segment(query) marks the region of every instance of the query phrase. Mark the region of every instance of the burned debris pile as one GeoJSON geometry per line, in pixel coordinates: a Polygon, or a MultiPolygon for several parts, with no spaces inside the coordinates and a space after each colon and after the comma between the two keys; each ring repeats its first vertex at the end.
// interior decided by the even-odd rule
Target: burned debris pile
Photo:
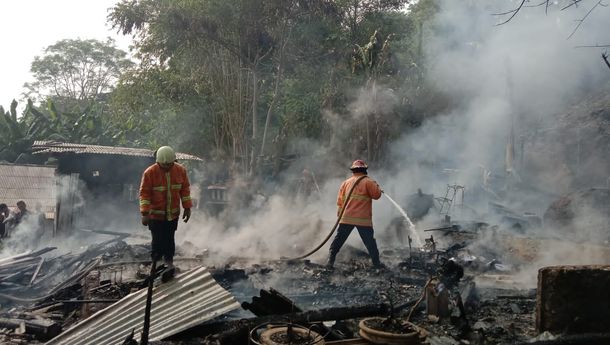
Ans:
{"type": "MultiPolygon", "coordinates": [[[[347,246],[342,261],[331,268],[309,260],[292,261],[282,260],[253,262],[244,258],[236,258],[219,267],[205,267],[208,256],[188,257],[178,250],[176,265],[179,270],[176,278],[164,284],[158,276],[162,270],[157,270],[154,280],[150,343],[177,344],[465,344],[559,344],[561,339],[572,339],[568,344],[603,343],[609,339],[602,334],[610,316],[595,318],[584,290],[600,296],[597,288],[605,285],[608,266],[540,270],[538,285],[523,282],[521,266],[545,252],[545,240],[510,235],[482,222],[455,222],[448,219],[446,225],[421,232],[428,235],[421,248],[381,248],[380,255],[385,267],[375,268],[362,250],[347,246]],[[582,322],[574,322],[573,314],[582,322]]],[[[57,254],[57,248],[49,247],[0,259],[0,342],[8,344],[88,344],[139,344],[150,262],[148,244],[128,243],[127,236],[117,233],[106,233],[114,237],[76,253],[57,254]]],[[[602,310],[608,301],[607,297],[598,301],[602,310]]]]}

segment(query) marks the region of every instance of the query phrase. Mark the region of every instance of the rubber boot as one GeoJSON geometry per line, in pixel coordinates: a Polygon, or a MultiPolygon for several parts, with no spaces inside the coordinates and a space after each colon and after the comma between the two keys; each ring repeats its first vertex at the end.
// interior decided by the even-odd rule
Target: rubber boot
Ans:
{"type": "Polygon", "coordinates": [[[380,262],[378,258],[377,260],[373,260],[373,267],[376,269],[387,269],[387,266],[380,262]]]}
{"type": "Polygon", "coordinates": [[[335,260],[335,256],[330,255],[328,259],[325,266],[328,269],[333,269],[334,267],[335,260]]]}
{"type": "Polygon", "coordinates": [[[162,282],[166,282],[170,280],[174,277],[175,273],[175,268],[173,264],[173,260],[169,259],[164,259],[164,263],[166,267],[161,276],[161,280],[162,282]]]}

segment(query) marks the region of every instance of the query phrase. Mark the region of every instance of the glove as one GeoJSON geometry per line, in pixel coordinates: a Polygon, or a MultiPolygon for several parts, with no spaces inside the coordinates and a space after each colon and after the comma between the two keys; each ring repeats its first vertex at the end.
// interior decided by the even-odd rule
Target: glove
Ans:
{"type": "Polygon", "coordinates": [[[182,218],[186,224],[190,218],[191,214],[191,209],[189,208],[185,208],[183,214],[182,218]]]}
{"type": "Polygon", "coordinates": [[[141,222],[143,226],[148,226],[149,218],[149,216],[147,215],[142,215],[141,218],[141,222]]]}

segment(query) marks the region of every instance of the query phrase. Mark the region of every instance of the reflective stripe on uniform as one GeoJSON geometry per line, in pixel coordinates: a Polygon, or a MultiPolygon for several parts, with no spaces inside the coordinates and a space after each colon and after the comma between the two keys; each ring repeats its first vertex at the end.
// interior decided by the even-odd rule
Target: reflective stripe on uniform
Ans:
{"type": "MultiPolygon", "coordinates": [[[[164,215],[168,212],[164,210],[150,210],[150,212],[151,214],[164,215]]],[[[170,214],[174,214],[179,212],[179,208],[175,208],[170,210],[170,214]]]]}
{"type": "Polygon", "coordinates": [[[371,222],[371,218],[349,217],[351,216],[342,216],[341,219],[343,221],[361,223],[366,223],[371,222]]]}
{"type": "Polygon", "coordinates": [[[184,202],[187,201],[188,201],[192,199],[191,196],[185,196],[180,199],[184,202]]]}
{"type": "Polygon", "coordinates": [[[367,195],[364,195],[352,193],[352,196],[351,194],[350,199],[366,201],[372,200],[370,199],[372,198],[367,195]]]}
{"type": "Polygon", "coordinates": [[[171,184],[171,189],[180,189],[182,188],[182,184],[173,184],[172,186],[171,184]]]}
{"type": "Polygon", "coordinates": [[[169,171],[165,173],[167,184],[167,193],[166,206],[166,210],[167,220],[171,220],[171,199],[172,201],[171,194],[171,175],[169,171]]]}
{"type": "Polygon", "coordinates": [[[141,206],[145,205],[149,205],[152,203],[150,202],[152,201],[148,200],[142,199],[144,200],[140,200],[140,204],[141,206]]]}
{"type": "Polygon", "coordinates": [[[164,186],[156,186],[152,188],[154,190],[152,191],[162,192],[166,191],[166,187],[164,186]]]}

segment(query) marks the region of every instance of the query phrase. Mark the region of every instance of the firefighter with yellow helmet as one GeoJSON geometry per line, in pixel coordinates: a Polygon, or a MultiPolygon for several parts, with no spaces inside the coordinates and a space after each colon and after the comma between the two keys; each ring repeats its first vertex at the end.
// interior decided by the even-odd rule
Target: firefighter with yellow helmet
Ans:
{"type": "Polygon", "coordinates": [[[173,259],[175,252],[175,244],[174,235],[177,227],[181,209],[180,204],[184,210],[182,217],[185,223],[190,219],[192,203],[190,192],[190,185],[186,169],[176,162],[176,153],[170,146],[163,146],[156,151],[155,158],[156,162],[145,170],[142,176],[140,188],[140,203],[141,221],[144,226],[148,226],[152,236],[152,259],[156,261],[163,258],[167,269],[173,271],[173,259]]]}

